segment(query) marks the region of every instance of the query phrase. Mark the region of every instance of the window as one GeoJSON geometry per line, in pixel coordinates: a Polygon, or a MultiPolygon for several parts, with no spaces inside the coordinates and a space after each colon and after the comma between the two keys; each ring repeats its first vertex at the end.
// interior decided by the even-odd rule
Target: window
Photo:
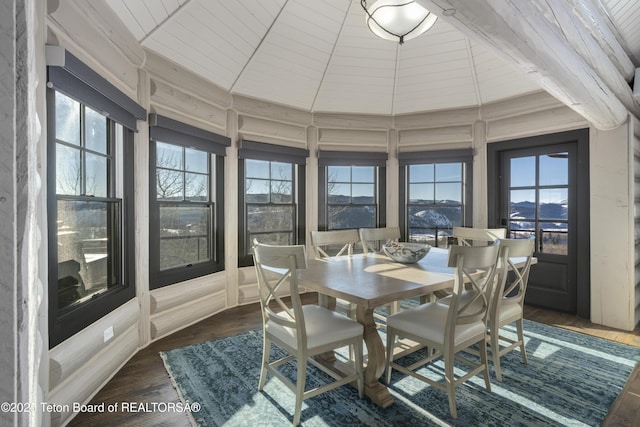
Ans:
{"type": "Polygon", "coordinates": [[[243,141],[239,151],[239,179],[240,185],[239,205],[240,225],[239,266],[252,265],[251,246],[254,238],[263,243],[287,245],[304,243],[304,211],[305,164],[308,154],[307,150],[248,141],[243,141]]]}
{"type": "Polygon", "coordinates": [[[408,241],[428,243],[435,246],[445,246],[454,226],[462,226],[469,225],[471,218],[471,181],[472,155],[469,150],[453,150],[441,152],[402,153],[399,157],[401,177],[400,181],[403,204],[400,214],[401,228],[408,241]]]}
{"type": "Polygon", "coordinates": [[[155,288],[224,270],[223,211],[224,177],[224,159],[225,147],[231,145],[228,138],[193,127],[162,116],[150,115],[150,126],[150,288],[155,288]]]}
{"type": "Polygon", "coordinates": [[[55,175],[58,287],[56,308],[62,312],[68,311],[98,296],[113,287],[123,284],[123,259],[120,255],[123,251],[121,243],[123,232],[121,217],[123,206],[122,189],[115,173],[115,165],[121,163],[124,130],[122,126],[109,120],[105,116],[57,91],[54,95],[55,101],[55,175]]]}
{"type": "Polygon", "coordinates": [[[377,215],[376,180],[376,167],[370,166],[327,166],[327,215],[328,221],[327,228],[331,230],[367,227],[375,227],[377,215]]]}
{"type": "Polygon", "coordinates": [[[378,227],[385,226],[386,219],[385,190],[387,153],[367,153],[320,151],[319,156],[319,230],[327,230],[346,229],[366,227],[378,227]]]}
{"type": "Polygon", "coordinates": [[[47,97],[48,140],[47,149],[48,164],[47,168],[48,198],[47,206],[49,271],[49,345],[53,347],[110,312],[135,296],[134,269],[133,137],[138,119],[146,116],[145,110],[67,52],[64,67],[49,67],[47,97]]]}

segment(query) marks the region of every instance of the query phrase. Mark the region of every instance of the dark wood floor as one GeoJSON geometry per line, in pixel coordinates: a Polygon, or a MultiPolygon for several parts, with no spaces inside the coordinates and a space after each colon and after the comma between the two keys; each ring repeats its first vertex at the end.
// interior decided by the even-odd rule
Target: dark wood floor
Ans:
{"type": "MultiPolygon", "coordinates": [[[[204,341],[233,335],[261,327],[261,318],[258,304],[253,304],[231,309],[213,316],[185,329],[153,343],[136,354],[92,400],[90,404],[99,404],[103,402],[107,405],[124,402],[132,402],[139,406],[143,403],[157,403],[180,402],[179,397],[170,380],[158,353],[164,351],[204,341]]],[[[188,418],[184,413],[158,412],[130,412],[80,414],[73,419],[69,426],[87,426],[91,425],[110,426],[190,426],[188,418]]],[[[525,316],[528,319],[640,347],[640,329],[636,328],[633,332],[625,332],[599,326],[573,316],[533,307],[526,307],[525,316]]],[[[625,388],[613,407],[603,426],[640,426],[640,374],[636,368],[625,388]]],[[[316,302],[316,295],[305,295],[304,303],[316,302]]]]}

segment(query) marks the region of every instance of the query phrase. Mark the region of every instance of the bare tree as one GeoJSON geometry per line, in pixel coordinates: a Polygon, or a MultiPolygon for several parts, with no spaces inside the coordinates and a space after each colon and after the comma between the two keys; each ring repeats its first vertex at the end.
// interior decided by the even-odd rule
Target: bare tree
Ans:
{"type": "Polygon", "coordinates": [[[167,200],[185,200],[185,190],[193,187],[194,194],[202,194],[206,192],[207,187],[207,183],[200,181],[194,186],[195,181],[195,175],[186,173],[184,171],[177,169],[179,162],[175,153],[169,153],[163,150],[156,162],[156,184],[157,198],[167,200]]]}

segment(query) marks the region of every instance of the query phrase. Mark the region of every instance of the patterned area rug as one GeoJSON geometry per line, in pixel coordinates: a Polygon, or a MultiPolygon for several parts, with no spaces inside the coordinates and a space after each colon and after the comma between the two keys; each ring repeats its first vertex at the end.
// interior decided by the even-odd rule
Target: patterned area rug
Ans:
{"type": "MultiPolygon", "coordinates": [[[[395,403],[384,410],[371,403],[368,398],[358,399],[356,390],[348,385],[303,401],[301,426],[428,426],[433,425],[478,426],[598,426],[602,422],[640,357],[640,349],[526,320],[525,334],[529,365],[522,365],[518,350],[513,351],[502,358],[503,382],[498,383],[492,373],[492,393],[486,392],[482,376],[476,376],[457,389],[458,419],[450,418],[446,394],[417,380],[394,371],[390,387],[395,403]]],[[[166,367],[182,399],[198,410],[192,413],[193,423],[200,426],[281,426],[291,424],[295,395],[269,374],[263,393],[257,390],[260,366],[262,340],[261,331],[252,331],[235,336],[202,343],[161,353],[166,367]]],[[[325,374],[311,366],[309,370],[307,388],[327,380],[325,374]]],[[[442,370],[435,368],[421,368],[422,375],[440,377],[442,370]]],[[[295,363],[288,367],[289,375],[295,376],[295,363]]],[[[515,336],[515,327],[506,327],[506,331],[515,336]]]]}

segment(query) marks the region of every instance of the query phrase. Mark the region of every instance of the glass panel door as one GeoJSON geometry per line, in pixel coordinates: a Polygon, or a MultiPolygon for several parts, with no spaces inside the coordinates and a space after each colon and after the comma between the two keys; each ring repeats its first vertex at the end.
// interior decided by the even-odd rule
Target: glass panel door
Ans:
{"type": "Polygon", "coordinates": [[[535,238],[535,253],[538,263],[531,271],[526,298],[526,303],[575,313],[576,307],[576,273],[577,269],[576,246],[576,200],[577,188],[576,169],[576,145],[572,143],[565,143],[502,151],[500,160],[501,168],[500,220],[501,226],[506,227],[510,238],[535,238]]]}

